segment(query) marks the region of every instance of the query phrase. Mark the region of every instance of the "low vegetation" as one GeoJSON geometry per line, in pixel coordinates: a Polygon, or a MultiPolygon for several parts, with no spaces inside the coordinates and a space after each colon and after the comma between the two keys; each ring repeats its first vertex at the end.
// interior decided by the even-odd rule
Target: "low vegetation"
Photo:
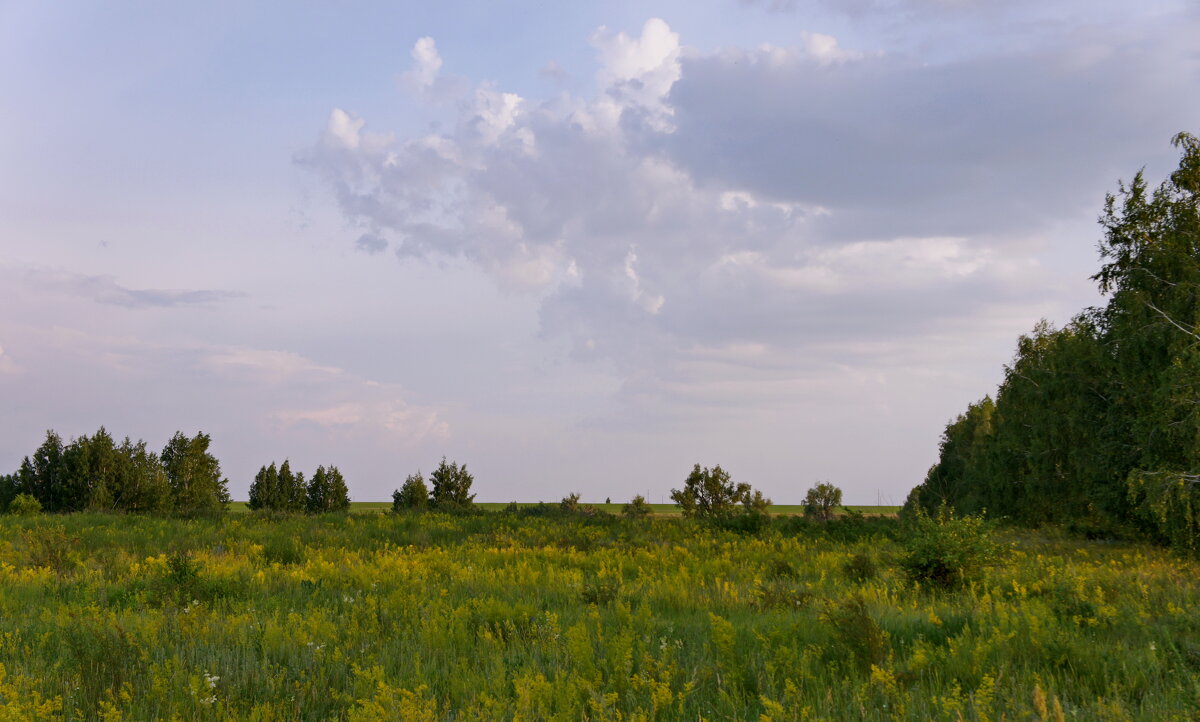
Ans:
{"type": "Polygon", "coordinates": [[[962,539],[952,517],[929,518],[915,538],[907,522],[891,518],[771,518],[753,535],[694,520],[562,512],[556,503],[545,516],[524,513],[309,515],[228,515],[187,519],[88,513],[0,517],[0,719],[523,720],[637,719],[1188,720],[1200,704],[1200,566],[1157,547],[1085,541],[1047,532],[995,532],[996,553],[977,565],[939,535],[962,539]],[[939,556],[967,572],[954,585],[930,584],[912,570],[939,556]]]}

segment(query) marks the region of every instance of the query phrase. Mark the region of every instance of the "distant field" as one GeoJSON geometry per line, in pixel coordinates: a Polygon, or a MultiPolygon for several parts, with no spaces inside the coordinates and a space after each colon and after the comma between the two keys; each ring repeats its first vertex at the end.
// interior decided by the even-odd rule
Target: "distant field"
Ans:
{"type": "MultiPolygon", "coordinates": [[[[871,515],[892,516],[899,512],[900,506],[852,505],[845,508],[871,515]]],[[[391,502],[351,502],[351,513],[367,513],[387,511],[391,510],[391,502]]],[[[804,509],[803,505],[780,505],[771,506],[771,513],[777,515],[803,514],[804,509]]],[[[673,504],[649,504],[654,514],[668,516],[681,514],[679,508],[673,504]]],[[[620,514],[624,503],[603,504],[605,503],[589,504],[583,501],[582,506],[589,506],[615,514],[620,514]]],[[[475,505],[486,511],[500,511],[508,506],[508,502],[480,502],[475,505]]],[[[230,510],[236,513],[248,511],[245,501],[236,501],[231,504],[230,510]]],[[[518,502],[519,507],[534,506],[539,502],[518,502]]]]}

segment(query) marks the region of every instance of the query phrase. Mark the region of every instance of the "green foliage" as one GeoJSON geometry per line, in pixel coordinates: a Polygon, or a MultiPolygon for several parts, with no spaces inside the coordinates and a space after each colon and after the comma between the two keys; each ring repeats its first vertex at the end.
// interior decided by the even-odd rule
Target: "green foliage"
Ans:
{"type": "Polygon", "coordinates": [[[863,597],[855,593],[839,604],[831,605],[825,612],[825,621],[831,630],[836,650],[835,659],[848,659],[858,672],[868,672],[872,666],[884,667],[889,651],[889,637],[871,614],[863,597]]]}
{"type": "Polygon", "coordinates": [[[260,468],[250,487],[247,508],[256,511],[293,512],[304,512],[307,504],[307,486],[302,473],[292,473],[289,460],[285,460],[277,469],[275,462],[260,468]]]}
{"type": "Polygon", "coordinates": [[[319,465],[308,484],[305,510],[310,514],[318,514],[348,511],[350,505],[348,488],[340,471],[334,466],[325,467],[319,465]]]}
{"type": "Polygon", "coordinates": [[[1155,534],[1164,541],[1181,550],[1194,555],[1200,554],[1200,475],[1177,472],[1133,470],[1128,478],[1128,490],[1131,503],[1143,517],[1153,521],[1155,534]]]}
{"type": "Polygon", "coordinates": [[[580,598],[583,603],[588,604],[603,605],[611,602],[616,599],[619,591],[618,585],[612,581],[597,581],[586,583],[581,590],[580,598]]]}
{"type": "Polygon", "coordinates": [[[19,494],[22,493],[18,484],[18,478],[16,474],[0,474],[0,513],[7,512],[13,499],[19,494]]]}
{"type": "Polygon", "coordinates": [[[22,530],[20,534],[25,551],[27,561],[30,566],[47,568],[59,574],[64,574],[73,569],[78,563],[77,549],[80,541],[79,537],[69,533],[63,525],[51,525],[49,526],[37,526],[22,530]]]}
{"type": "Polygon", "coordinates": [[[212,439],[202,431],[190,439],[178,431],[164,448],[160,456],[171,494],[171,507],[174,512],[185,515],[212,513],[225,510],[230,500],[227,488],[228,481],[221,477],[220,464],[208,450],[212,439]]]}
{"type": "Polygon", "coordinates": [[[870,580],[876,577],[879,571],[878,565],[874,557],[868,553],[860,552],[852,556],[843,566],[843,571],[847,578],[855,582],[862,583],[870,580]]]}
{"type": "Polygon", "coordinates": [[[634,518],[640,518],[645,516],[650,513],[651,509],[645,498],[639,494],[633,497],[629,502],[623,505],[622,510],[622,514],[627,517],[634,518]]]}
{"type": "Polygon", "coordinates": [[[429,477],[432,487],[430,501],[432,507],[439,510],[447,511],[471,509],[476,494],[469,493],[474,480],[473,476],[468,472],[465,463],[461,467],[455,462],[448,463],[444,457],[429,477]]]}
{"type": "Polygon", "coordinates": [[[504,514],[218,515],[187,519],[85,512],[33,520],[0,515],[0,607],[7,623],[0,639],[0,719],[270,719],[421,720],[462,719],[775,719],[1000,720],[1077,719],[1171,720],[1193,718],[1200,675],[1195,609],[1200,602],[1200,563],[1145,544],[1095,543],[1046,532],[1000,530],[1001,539],[1020,547],[954,594],[930,594],[886,569],[863,583],[844,575],[846,560],[861,552],[881,561],[903,553],[896,519],[866,518],[867,535],[841,542],[842,517],[825,524],[799,516],[773,519],[763,537],[746,537],[672,518],[633,519],[562,514],[556,501],[545,516],[504,514]],[[34,564],[21,531],[52,526],[69,540],[66,564],[34,564]]]}
{"type": "Polygon", "coordinates": [[[263,561],[269,564],[275,563],[283,565],[297,564],[305,560],[305,548],[295,537],[276,534],[271,534],[263,543],[262,557],[263,561]]]}
{"type": "Polygon", "coordinates": [[[709,469],[696,464],[687,478],[683,490],[671,489],[671,498],[681,509],[685,517],[706,517],[731,514],[735,507],[749,497],[751,486],[746,483],[734,484],[729,474],[719,465],[709,469]]]}
{"type": "Polygon", "coordinates": [[[837,508],[841,505],[843,490],[827,482],[820,482],[807,491],[804,503],[805,516],[827,522],[832,519],[837,508]]]}
{"type": "Polygon", "coordinates": [[[423,510],[429,505],[429,491],[420,472],[408,476],[400,489],[393,492],[392,512],[397,512],[408,510],[423,510]]]}
{"type": "Polygon", "coordinates": [[[1093,278],[1107,298],[1105,307],[1084,310],[1060,330],[1043,321],[1018,340],[1016,353],[995,396],[975,404],[946,427],[937,463],[909,498],[906,507],[931,512],[945,502],[966,513],[990,512],[1030,526],[1054,521],[1092,535],[1123,536],[1140,533],[1195,553],[1200,545],[1195,479],[1200,471],[1200,353],[1200,139],[1181,133],[1173,141],[1182,151],[1178,169],[1153,192],[1140,172],[1106,199],[1102,216],[1101,268],[1093,278]]]}
{"type": "Polygon", "coordinates": [[[755,532],[761,529],[769,519],[766,512],[772,502],[745,482],[734,483],[728,473],[719,465],[709,469],[696,464],[686,480],[683,489],[671,489],[671,498],[681,509],[684,516],[699,519],[727,529],[746,532],[755,532]]]}
{"type": "Polygon", "coordinates": [[[8,505],[8,512],[15,515],[26,516],[38,515],[43,511],[40,502],[30,494],[22,493],[16,495],[8,505]]]}
{"type": "Polygon", "coordinates": [[[573,514],[580,511],[580,506],[579,502],[581,497],[580,497],[579,493],[571,493],[560,501],[560,508],[564,513],[573,514]]]}
{"type": "Polygon", "coordinates": [[[250,510],[254,511],[267,509],[274,510],[280,509],[283,505],[283,501],[280,488],[279,474],[274,461],[268,466],[263,466],[256,475],[249,489],[249,494],[247,506],[250,510]]]}
{"type": "Polygon", "coordinates": [[[48,431],[44,442],[32,456],[24,459],[18,472],[0,480],[0,506],[21,493],[35,497],[46,512],[66,512],[88,510],[108,510],[138,512],[163,512],[171,509],[171,492],[166,473],[157,455],[148,451],[144,442],[133,443],[127,436],[119,446],[102,426],[93,436],[84,435],[66,444],[52,431],[48,431]]]}
{"type": "Polygon", "coordinates": [[[903,542],[904,551],[899,564],[909,578],[919,584],[946,589],[955,589],[979,577],[986,567],[998,560],[999,548],[993,537],[992,527],[980,516],[956,516],[948,506],[941,506],[933,517],[918,509],[909,523],[906,536],[903,542]]]}
{"type": "Polygon", "coordinates": [[[164,581],[177,603],[185,604],[199,596],[201,581],[200,565],[194,560],[189,552],[184,550],[176,550],[167,559],[164,581]]]}

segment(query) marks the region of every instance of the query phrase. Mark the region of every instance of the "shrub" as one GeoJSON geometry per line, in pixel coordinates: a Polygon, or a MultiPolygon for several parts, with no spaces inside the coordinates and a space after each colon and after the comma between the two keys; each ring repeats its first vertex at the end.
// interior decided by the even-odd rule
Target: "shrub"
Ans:
{"type": "Polygon", "coordinates": [[[79,538],[68,534],[62,525],[36,527],[24,530],[21,534],[30,566],[48,568],[59,574],[63,574],[75,566],[77,562],[76,548],[80,542],[79,538]]]}
{"type": "Polygon", "coordinates": [[[870,554],[859,552],[852,557],[843,565],[843,571],[850,580],[861,583],[873,578],[878,574],[878,567],[874,558],[870,554]]]}
{"type": "Polygon", "coordinates": [[[393,500],[392,511],[397,512],[408,510],[417,510],[427,508],[429,500],[429,492],[422,475],[418,472],[408,476],[400,489],[393,492],[393,500]]]}
{"type": "Polygon", "coordinates": [[[777,558],[769,562],[765,569],[765,574],[767,578],[774,579],[786,578],[793,579],[798,576],[796,570],[787,560],[777,558]]]}
{"type": "Polygon", "coordinates": [[[580,592],[580,599],[586,604],[604,605],[612,601],[618,596],[619,587],[616,583],[609,581],[597,581],[590,583],[586,583],[582,588],[580,592]]]}
{"type": "Polygon", "coordinates": [[[887,659],[888,651],[888,635],[870,614],[863,598],[857,595],[851,597],[837,607],[830,607],[825,614],[825,620],[831,628],[836,645],[845,656],[851,659],[859,670],[865,672],[873,665],[882,667],[887,659]]]}
{"type": "Polygon", "coordinates": [[[297,564],[304,561],[305,556],[304,547],[293,536],[279,533],[273,533],[263,541],[262,559],[266,564],[276,563],[283,565],[297,564]]]}
{"type": "Polygon", "coordinates": [[[572,493],[560,500],[560,508],[563,512],[571,514],[578,512],[579,508],[580,494],[576,493],[572,493]]]}
{"type": "Polygon", "coordinates": [[[804,503],[805,515],[823,521],[828,521],[833,518],[834,511],[842,504],[842,490],[827,482],[821,482],[808,490],[804,503]]]}
{"type": "Polygon", "coordinates": [[[991,526],[980,516],[955,516],[950,508],[944,505],[932,517],[919,508],[915,510],[902,543],[905,550],[900,562],[901,567],[910,579],[920,584],[950,589],[959,587],[975,578],[998,557],[999,547],[993,538],[991,526]]]}
{"type": "Polygon", "coordinates": [[[643,517],[650,513],[651,509],[645,498],[640,494],[634,496],[629,503],[623,505],[622,512],[626,517],[637,518],[643,517]]]}
{"type": "Polygon", "coordinates": [[[40,514],[42,511],[42,505],[36,498],[29,494],[23,493],[16,495],[9,504],[9,512],[15,515],[27,516],[40,514]]]}

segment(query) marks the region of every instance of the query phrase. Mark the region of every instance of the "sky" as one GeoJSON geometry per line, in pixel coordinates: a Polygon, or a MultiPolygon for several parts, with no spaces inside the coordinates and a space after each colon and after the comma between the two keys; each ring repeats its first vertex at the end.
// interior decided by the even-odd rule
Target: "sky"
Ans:
{"type": "Polygon", "coordinates": [[[258,467],[288,458],[294,468],[338,465],[355,500],[386,500],[408,473],[431,470],[443,456],[468,465],[479,501],[554,501],[574,491],[586,501],[667,500],[695,464],[719,465],[780,503],[796,503],[820,480],[843,488],[847,504],[899,504],[935,460],[944,424],[999,384],[1019,337],[1043,317],[1059,325],[1101,299],[1092,283],[1103,198],[1141,169],[1157,184],[1178,160],[1169,138],[1200,127],[1200,6],[1185,0],[811,0],[632,2],[43,3],[0,0],[0,471],[14,470],[51,428],[68,438],[105,428],[160,448],[175,431],[209,433],[234,497],[243,499],[258,467]]]}

